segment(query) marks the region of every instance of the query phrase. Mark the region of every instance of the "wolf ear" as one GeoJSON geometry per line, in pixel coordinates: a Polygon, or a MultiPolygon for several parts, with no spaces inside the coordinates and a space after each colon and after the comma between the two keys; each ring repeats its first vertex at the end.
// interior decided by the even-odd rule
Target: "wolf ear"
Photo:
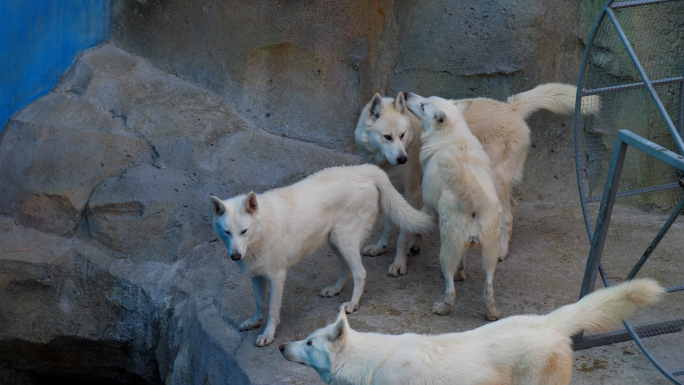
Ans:
{"type": "Polygon", "coordinates": [[[245,199],[244,204],[244,209],[246,213],[250,214],[254,214],[258,209],[258,204],[256,195],[252,190],[247,196],[245,199]]]}
{"type": "Polygon", "coordinates": [[[211,194],[210,199],[212,203],[214,216],[218,217],[224,214],[225,212],[225,208],[221,200],[211,194]]]}
{"type": "Polygon", "coordinates": [[[399,113],[405,113],[407,109],[406,106],[405,98],[403,92],[400,91],[397,96],[395,102],[395,107],[399,113]]]}
{"type": "Polygon", "coordinates": [[[373,97],[370,103],[369,102],[368,114],[366,118],[368,125],[372,125],[375,121],[379,119],[379,118],[382,113],[383,108],[382,103],[382,98],[378,92],[373,97]]]}
{"type": "Polygon", "coordinates": [[[331,330],[328,335],[329,340],[333,342],[333,344],[338,346],[342,344],[344,340],[347,331],[347,327],[346,322],[347,322],[346,318],[339,318],[334,324],[331,330]]]}
{"type": "Polygon", "coordinates": [[[452,102],[458,109],[461,113],[462,114],[464,114],[467,109],[469,108],[472,103],[472,99],[463,99],[461,100],[453,100],[452,102]]]}

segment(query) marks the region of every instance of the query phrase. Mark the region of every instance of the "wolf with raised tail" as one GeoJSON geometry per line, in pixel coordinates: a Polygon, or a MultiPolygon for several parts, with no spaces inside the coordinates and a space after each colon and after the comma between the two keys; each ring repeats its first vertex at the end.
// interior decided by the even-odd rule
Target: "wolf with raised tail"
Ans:
{"type": "Polygon", "coordinates": [[[227,248],[230,258],[236,262],[241,270],[251,277],[256,303],[256,312],[253,317],[243,322],[239,328],[243,331],[259,327],[267,315],[266,329],[256,340],[257,346],[266,346],[273,342],[279,321],[279,314],[287,270],[326,241],[338,258],[341,268],[341,275],[333,285],[322,290],[321,297],[336,296],[351,278],[355,282],[351,300],[342,306],[350,313],[358,309],[366,280],[366,272],[362,264],[360,249],[372,228],[380,209],[398,226],[417,233],[427,231],[435,225],[433,219],[410,206],[391,184],[385,172],[373,165],[325,168],[292,185],[257,194],[253,192],[223,200],[212,196],[214,231],[227,248]],[[270,300],[266,300],[266,290],[270,285],[270,300]]]}
{"type": "MultiPolygon", "coordinates": [[[[575,108],[576,86],[557,83],[548,83],[511,96],[505,102],[482,97],[463,100],[450,100],[454,103],[470,101],[470,106],[463,114],[472,133],[481,143],[490,160],[496,189],[502,205],[502,210],[499,261],[507,258],[512,229],[513,217],[517,204],[511,193],[514,186],[521,181],[525,162],[530,144],[530,129],[525,120],[537,111],[544,110],[563,115],[571,114],[575,108]]],[[[393,184],[414,207],[419,208],[422,201],[420,187],[422,171],[418,157],[421,146],[420,133],[422,129],[419,121],[406,108],[405,95],[400,91],[395,99],[375,95],[362,111],[355,130],[355,140],[366,162],[377,165],[387,172],[393,184]]],[[[419,251],[421,237],[412,242],[413,237],[405,232],[399,235],[394,262],[390,266],[388,273],[393,276],[405,275],[407,271],[407,255],[419,251]]],[[[373,256],[386,252],[392,226],[386,219],[383,234],[377,242],[364,248],[364,254],[373,256]]],[[[586,115],[596,114],[600,108],[600,101],[597,95],[582,97],[582,113],[586,115]]]]}
{"type": "Polygon", "coordinates": [[[576,303],[564,306],[546,315],[523,315],[509,317],[466,332],[435,335],[402,334],[396,335],[357,332],[349,327],[345,313],[341,311],[333,323],[310,334],[306,339],[281,345],[280,350],[286,360],[313,367],[326,383],[336,385],[440,385],[445,384],[480,385],[490,384],[521,385],[568,385],[572,379],[573,357],[571,336],[581,331],[604,332],[613,327],[639,309],[654,303],[663,295],[664,289],[651,279],[635,279],[612,287],[593,292],[576,303]]]}

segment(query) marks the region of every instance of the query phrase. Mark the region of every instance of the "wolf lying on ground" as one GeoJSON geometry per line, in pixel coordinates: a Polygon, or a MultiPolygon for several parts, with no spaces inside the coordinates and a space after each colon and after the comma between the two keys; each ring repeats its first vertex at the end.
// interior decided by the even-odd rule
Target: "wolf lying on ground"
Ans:
{"type": "Polygon", "coordinates": [[[446,284],[445,299],[433,305],[433,313],[448,314],[455,299],[454,277],[458,280],[464,279],[465,255],[468,248],[479,248],[485,273],[484,299],[486,306],[486,319],[495,320],[501,317],[494,304],[493,278],[499,256],[502,209],[494,183],[489,159],[480,142],[471,133],[462,114],[472,104],[468,101],[456,103],[437,97],[424,98],[412,93],[405,93],[406,103],[409,110],[417,116],[423,127],[421,138],[423,143],[420,152],[420,161],[423,172],[422,190],[423,206],[421,210],[439,218],[440,239],[441,243],[439,257],[446,284]]]}
{"type": "MultiPolygon", "coordinates": [[[[576,86],[554,83],[548,83],[509,97],[506,103],[487,98],[470,99],[471,104],[464,114],[467,123],[473,135],[479,140],[490,159],[495,185],[503,209],[499,261],[506,258],[512,230],[513,216],[517,204],[511,193],[513,186],[521,180],[530,142],[530,130],[525,120],[533,113],[541,109],[560,114],[568,114],[574,111],[576,86]]],[[[356,143],[367,162],[381,166],[388,174],[394,185],[414,207],[418,207],[417,202],[421,202],[420,182],[422,175],[417,154],[421,148],[420,135],[422,128],[418,120],[406,111],[404,94],[400,92],[394,102],[392,98],[381,98],[377,93],[362,112],[355,131],[356,143]],[[398,155],[406,154],[405,162],[397,162],[398,155]]],[[[406,258],[410,241],[406,235],[402,238],[400,234],[394,261],[389,269],[389,274],[395,276],[407,274],[406,258]]],[[[384,252],[389,241],[391,226],[386,220],[383,234],[376,244],[367,246],[363,254],[374,256],[384,252]]],[[[583,114],[595,114],[599,109],[599,100],[597,96],[582,98],[583,114]]],[[[419,243],[412,250],[419,249],[419,243]]]]}
{"type": "Polygon", "coordinates": [[[354,285],[351,301],[344,304],[346,311],[350,313],[358,309],[366,280],[366,273],[361,261],[360,248],[376,220],[379,208],[397,225],[416,233],[427,231],[435,225],[430,216],[412,208],[392,186],[385,172],[373,165],[361,165],[350,167],[335,167],[322,170],[293,185],[268,191],[258,195],[253,192],[224,200],[212,196],[214,230],[228,250],[229,255],[238,265],[242,271],[251,277],[257,306],[255,315],[240,325],[241,331],[259,327],[268,310],[268,320],[264,333],[257,337],[256,346],[269,345],[274,339],[279,319],[279,314],[287,270],[326,241],[338,258],[342,271],[335,284],[322,290],[321,297],[332,297],[338,294],[349,279],[353,277],[354,285]],[[266,303],[266,289],[270,284],[270,301],[266,303]]]}
{"type": "Polygon", "coordinates": [[[335,322],[310,334],[305,340],[279,345],[285,359],[313,367],[327,384],[364,385],[454,384],[559,385],[569,384],[572,376],[573,361],[570,336],[584,330],[603,332],[617,324],[636,310],[656,302],[664,291],[654,280],[636,279],[588,295],[576,303],[564,306],[547,315],[512,316],[470,331],[430,336],[412,334],[390,335],[356,332],[349,327],[344,310],[340,312],[335,322]]]}

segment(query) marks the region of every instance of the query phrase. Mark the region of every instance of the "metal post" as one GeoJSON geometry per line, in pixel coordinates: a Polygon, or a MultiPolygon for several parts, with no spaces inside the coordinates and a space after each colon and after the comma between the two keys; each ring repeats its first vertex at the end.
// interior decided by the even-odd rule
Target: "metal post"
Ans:
{"type": "Polygon", "coordinates": [[[615,147],[611,161],[607,183],[604,190],[604,194],[591,244],[590,252],[585,270],[585,274],[580,295],[580,299],[593,291],[601,258],[602,252],[604,247],[613,207],[615,200],[628,145],[621,140],[621,136],[618,134],[615,147]]]}
{"type": "Polygon", "coordinates": [[[678,205],[672,215],[668,219],[664,226],[656,236],[645,252],[629,274],[627,280],[633,279],[639,271],[643,266],[657,246],[665,235],[669,230],[671,226],[681,213],[684,208],[684,198],[678,205]]]}

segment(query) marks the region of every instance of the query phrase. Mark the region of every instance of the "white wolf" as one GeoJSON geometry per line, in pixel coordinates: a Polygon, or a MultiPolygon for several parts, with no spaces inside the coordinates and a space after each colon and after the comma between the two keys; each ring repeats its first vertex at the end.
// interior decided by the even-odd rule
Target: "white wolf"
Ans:
{"type": "Polygon", "coordinates": [[[342,271],[335,284],[322,290],[321,296],[330,297],[337,295],[348,280],[353,277],[354,285],[351,301],[343,305],[348,312],[357,311],[366,280],[366,273],[361,261],[360,247],[373,225],[380,208],[389,215],[391,221],[414,232],[426,231],[435,224],[431,217],[411,207],[392,186],[386,174],[374,165],[361,165],[352,167],[334,167],[320,171],[293,185],[268,191],[258,195],[253,192],[224,200],[212,196],[214,230],[242,271],[251,277],[257,306],[255,315],[240,325],[240,331],[248,330],[259,326],[268,310],[268,319],[265,331],[256,339],[257,346],[269,345],[274,339],[279,319],[279,314],[287,270],[302,258],[310,254],[326,240],[338,258],[342,271]],[[266,289],[270,284],[270,301],[266,303],[266,289]]]}
{"type": "Polygon", "coordinates": [[[501,317],[494,305],[493,278],[500,250],[500,241],[502,207],[497,195],[489,160],[480,143],[470,131],[462,114],[470,104],[469,100],[455,104],[450,101],[434,96],[427,99],[412,93],[405,93],[407,107],[419,118],[423,128],[420,161],[423,172],[422,190],[423,206],[421,210],[439,218],[441,248],[439,258],[446,283],[445,300],[434,304],[432,311],[438,314],[448,314],[455,299],[454,277],[458,280],[464,279],[465,253],[468,248],[476,247],[480,249],[483,269],[486,275],[484,294],[487,320],[495,320],[501,317]]]}
{"type": "MultiPolygon", "coordinates": [[[[513,186],[521,181],[530,143],[530,130],[525,120],[533,113],[542,109],[558,114],[570,114],[575,111],[576,87],[571,85],[555,83],[548,83],[509,97],[506,102],[502,102],[486,98],[460,100],[451,100],[456,104],[463,101],[471,101],[470,107],[464,113],[469,128],[482,144],[490,160],[496,188],[503,210],[499,260],[504,260],[507,256],[512,230],[514,214],[517,204],[511,194],[513,186]]],[[[601,106],[599,96],[582,97],[582,114],[596,114],[601,106]]]]}
{"type": "MultiPolygon", "coordinates": [[[[422,203],[420,186],[422,178],[422,172],[418,159],[421,145],[420,134],[422,127],[416,117],[407,110],[403,93],[399,92],[395,99],[380,96],[377,92],[362,111],[355,130],[355,140],[366,162],[381,167],[388,175],[393,185],[413,207],[420,208],[422,203]]],[[[411,252],[416,253],[420,250],[421,238],[418,234],[414,241],[407,232],[400,232],[396,249],[395,262],[390,266],[388,274],[394,276],[406,274],[406,255],[412,242],[411,252]]],[[[384,253],[389,242],[391,231],[393,227],[389,218],[385,215],[383,232],[381,237],[375,244],[366,246],[363,250],[364,255],[375,256],[384,253]]]]}
{"type": "MultiPolygon", "coordinates": [[[[470,130],[480,142],[490,159],[495,184],[503,211],[499,261],[507,257],[516,202],[511,193],[513,186],[521,180],[530,141],[530,130],[525,120],[533,113],[541,109],[560,114],[568,114],[575,110],[576,86],[554,83],[548,83],[510,97],[504,102],[483,98],[470,99],[471,104],[464,114],[470,130]]],[[[419,134],[422,128],[417,120],[403,114],[404,95],[399,93],[395,105],[400,107],[393,106],[390,98],[383,98],[382,108],[371,114],[369,106],[374,105],[373,100],[363,111],[355,132],[356,141],[367,162],[379,165],[386,171],[399,191],[405,188],[403,194],[410,203],[421,201],[420,182],[407,184],[401,181],[420,181],[422,175],[417,154],[420,148],[419,134]],[[406,164],[395,166],[394,156],[403,152],[399,145],[404,146],[407,157],[406,164]],[[396,139],[396,134],[407,133],[400,143],[396,139]],[[391,139],[385,138],[387,134],[391,139]]],[[[402,275],[406,273],[407,240],[398,242],[395,259],[389,270],[390,275],[402,275]]],[[[389,240],[390,224],[386,222],[385,231],[377,243],[364,249],[364,254],[375,255],[383,252],[389,240]]],[[[590,96],[582,99],[584,114],[595,114],[600,108],[598,96],[590,96]]]]}
{"type": "Polygon", "coordinates": [[[610,288],[599,290],[572,304],[562,307],[547,315],[530,315],[514,316],[465,332],[429,336],[412,334],[390,335],[356,332],[349,327],[344,311],[340,312],[335,322],[310,334],[305,340],[279,345],[285,359],[313,367],[327,384],[361,385],[458,384],[468,385],[497,384],[520,385],[562,385],[571,383],[573,362],[570,336],[584,330],[603,332],[619,323],[621,319],[628,317],[636,310],[656,302],[664,291],[654,280],[636,279],[610,288]]]}

